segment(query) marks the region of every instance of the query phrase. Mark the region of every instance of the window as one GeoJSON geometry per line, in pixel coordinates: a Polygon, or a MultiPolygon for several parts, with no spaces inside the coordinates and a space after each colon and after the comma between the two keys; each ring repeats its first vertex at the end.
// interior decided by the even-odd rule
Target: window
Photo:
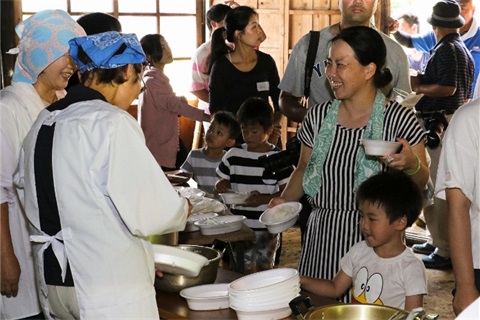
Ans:
{"type": "Polygon", "coordinates": [[[175,62],[165,67],[165,72],[170,79],[171,84],[177,95],[183,95],[190,99],[195,99],[189,92],[191,65],[190,60],[199,44],[205,42],[205,31],[201,27],[205,15],[204,0],[70,0],[51,0],[47,1],[29,0],[21,0],[23,19],[24,19],[39,11],[53,8],[65,10],[75,19],[85,13],[94,12],[102,12],[109,13],[118,18],[122,26],[122,31],[126,33],[135,33],[139,39],[149,33],[159,33],[164,36],[172,50],[175,62]]]}

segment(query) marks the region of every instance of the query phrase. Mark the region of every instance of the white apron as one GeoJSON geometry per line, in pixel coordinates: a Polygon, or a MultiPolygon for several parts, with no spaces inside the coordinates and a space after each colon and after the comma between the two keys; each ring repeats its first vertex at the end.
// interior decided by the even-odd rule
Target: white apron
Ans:
{"type": "MultiPolygon", "coordinates": [[[[51,112],[43,111],[27,137],[22,151],[19,169],[15,179],[31,225],[32,240],[37,241],[33,249],[38,253],[51,244],[61,265],[68,258],[82,318],[86,319],[149,318],[159,319],[154,287],[154,265],[152,248],[146,236],[184,230],[188,206],[185,200],[179,197],[146,147],[142,132],[134,118],[124,111],[101,100],[93,100],[76,103],[63,110],[51,112]],[[57,235],[51,237],[44,234],[40,229],[39,213],[36,198],[33,152],[38,131],[42,124],[51,125],[55,123],[52,164],[56,198],[62,229],[57,235]],[[63,238],[64,246],[59,240],[63,238]]],[[[37,262],[43,307],[48,308],[46,287],[43,275],[42,259],[37,262]]]]}
{"type": "Polygon", "coordinates": [[[21,268],[18,293],[16,297],[7,298],[6,296],[0,296],[0,319],[6,320],[23,318],[39,314],[41,310],[37,295],[31,246],[26,221],[13,186],[12,178],[17,165],[22,142],[38,115],[45,107],[33,85],[24,83],[15,83],[0,91],[0,147],[1,153],[0,203],[8,203],[9,223],[14,251],[21,268]]]}

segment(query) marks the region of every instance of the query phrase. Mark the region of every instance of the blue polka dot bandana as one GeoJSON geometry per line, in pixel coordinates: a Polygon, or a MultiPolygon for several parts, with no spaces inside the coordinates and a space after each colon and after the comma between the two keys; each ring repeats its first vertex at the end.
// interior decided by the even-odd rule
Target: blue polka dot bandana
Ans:
{"type": "Polygon", "coordinates": [[[83,29],[67,12],[60,10],[45,10],[36,13],[16,26],[15,30],[20,40],[17,48],[10,50],[9,53],[18,53],[13,76],[13,81],[34,84],[37,80],[38,75],[47,67],[69,51],[68,41],[73,38],[86,35],[83,29]]]}
{"type": "Polygon", "coordinates": [[[95,69],[111,69],[120,67],[129,64],[137,64],[145,61],[145,55],[141,46],[135,34],[125,34],[114,31],[106,32],[77,38],[70,40],[70,53],[81,73],[95,69]],[[78,59],[79,51],[81,47],[92,61],[87,64],[78,59]]]}

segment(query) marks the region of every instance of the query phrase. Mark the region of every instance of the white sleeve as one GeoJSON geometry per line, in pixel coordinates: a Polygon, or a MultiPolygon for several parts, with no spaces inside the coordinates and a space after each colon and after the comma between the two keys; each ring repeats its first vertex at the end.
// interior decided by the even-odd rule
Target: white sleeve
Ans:
{"type": "Polygon", "coordinates": [[[110,147],[108,181],[106,187],[107,191],[125,224],[133,234],[144,236],[174,232],[184,230],[188,209],[188,202],[179,196],[171,185],[158,164],[146,146],[142,131],[134,119],[127,115],[119,119],[114,130],[110,147]]]}
{"type": "Polygon", "coordinates": [[[445,189],[450,188],[459,188],[471,202],[476,202],[476,197],[475,192],[479,173],[479,157],[478,152],[480,146],[479,123],[480,111],[479,100],[475,100],[457,110],[450,123],[446,131],[445,136],[442,142],[442,150],[437,171],[436,192],[440,198],[445,198],[445,189]]]}
{"type": "Polygon", "coordinates": [[[1,168],[0,173],[0,203],[11,202],[14,192],[12,178],[15,170],[17,166],[20,147],[22,142],[19,138],[19,130],[15,116],[12,110],[22,107],[13,99],[8,99],[5,94],[0,100],[0,108],[1,112],[0,119],[0,144],[1,148],[0,157],[1,168]],[[7,108],[7,102],[11,108],[7,108]]]}
{"type": "Polygon", "coordinates": [[[428,290],[427,291],[426,271],[422,261],[421,261],[416,257],[412,257],[407,264],[403,266],[402,271],[405,277],[404,279],[405,293],[406,296],[421,295],[427,294],[428,290]]]}
{"type": "Polygon", "coordinates": [[[356,260],[356,256],[355,258],[356,251],[360,248],[359,246],[359,242],[352,247],[350,249],[341,259],[340,262],[340,269],[348,276],[353,278],[354,267],[354,263],[356,260]]]}

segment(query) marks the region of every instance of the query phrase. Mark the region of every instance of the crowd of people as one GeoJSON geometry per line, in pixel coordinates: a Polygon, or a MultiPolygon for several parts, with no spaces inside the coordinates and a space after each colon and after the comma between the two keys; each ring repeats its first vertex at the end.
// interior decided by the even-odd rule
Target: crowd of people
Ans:
{"type": "Polygon", "coordinates": [[[153,282],[162,270],[154,270],[153,251],[147,237],[183,230],[192,207],[187,200],[179,196],[163,172],[177,169],[190,177],[211,197],[230,190],[250,194],[243,204],[230,207],[232,214],[247,216],[246,224],[255,231],[255,241],[234,249],[247,273],[277,267],[282,234],[271,234],[258,219],[262,211],[288,201],[307,201],[309,210],[301,212],[304,225],[298,267],[303,289],[346,302],[373,303],[409,310],[421,307],[428,288],[424,268],[454,267],[453,311],[458,315],[480,298],[480,188],[479,156],[480,106],[477,87],[480,64],[480,29],[475,18],[473,0],[440,0],[433,6],[428,22],[434,31],[427,33],[417,32],[418,22],[407,13],[389,21],[392,38],[377,30],[371,21],[379,0],[339,0],[340,21],[321,30],[312,65],[306,67],[312,33],[305,35],[295,44],[282,79],[273,58],[258,47],[267,38],[255,9],[230,1],[210,7],[206,17],[212,38],[198,49],[192,60],[191,90],[203,104],[198,109],[174,93],[163,67],[174,59],[166,38],[159,34],[148,34],[139,40],[135,34],[123,33],[118,19],[103,13],[86,14],[76,21],[63,10],[46,10],[35,13],[15,27],[20,43],[8,53],[17,54],[11,85],[0,91],[1,186],[0,315],[2,319],[38,318],[55,319],[159,317],[153,282]],[[298,163],[275,173],[267,170],[258,158],[279,153],[282,117],[301,123],[296,136],[300,144],[298,163]],[[188,151],[179,137],[179,115],[205,123],[205,137],[203,147],[188,151]],[[405,245],[405,231],[423,211],[432,240],[409,249],[405,245]],[[359,142],[363,139],[395,141],[401,145],[397,153],[372,157],[359,142]],[[412,110],[393,98],[393,88],[424,95],[412,110]],[[429,206],[424,192],[429,182],[436,186],[434,204],[429,206]],[[140,99],[138,120],[126,111],[136,97],[140,99]],[[409,59],[402,46],[415,48],[409,59]],[[427,255],[418,259],[411,251],[427,255]],[[438,119],[438,132],[431,119],[438,119]],[[311,70],[311,81],[304,81],[311,70]]]}

